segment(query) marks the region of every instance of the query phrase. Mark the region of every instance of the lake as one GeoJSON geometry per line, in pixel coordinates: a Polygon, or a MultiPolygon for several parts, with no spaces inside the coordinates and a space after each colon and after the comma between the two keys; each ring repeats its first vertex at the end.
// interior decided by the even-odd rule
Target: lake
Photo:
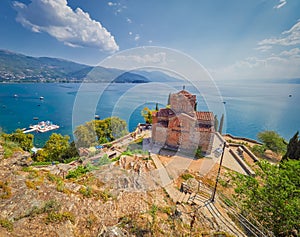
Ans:
{"type": "MultiPolygon", "coordinates": [[[[158,83],[134,84],[94,84],[90,83],[84,85],[72,83],[40,83],[36,84],[0,84],[0,125],[4,132],[11,132],[18,128],[28,128],[30,124],[38,123],[32,118],[37,117],[41,120],[49,120],[61,127],[54,131],[69,136],[73,139],[72,133],[73,127],[92,119],[96,113],[101,118],[112,116],[118,116],[127,121],[129,131],[133,130],[139,122],[143,122],[140,111],[146,106],[155,109],[155,104],[159,102],[159,107],[165,106],[170,92],[174,92],[181,89],[182,85],[177,83],[167,86],[162,86],[158,83]],[[41,95],[44,99],[40,100],[41,95]]],[[[217,88],[209,88],[203,85],[203,90],[199,91],[187,84],[186,89],[197,95],[198,103],[198,110],[210,110],[217,114],[219,119],[224,112],[226,118],[223,133],[229,133],[233,135],[257,139],[257,133],[264,130],[275,130],[287,140],[293,136],[296,131],[300,129],[300,111],[299,107],[300,95],[300,84],[279,83],[226,81],[217,83],[221,96],[211,96],[210,89],[214,90],[217,88]]],[[[43,134],[34,133],[36,146],[41,147],[52,133],[48,132],[43,134]]]]}

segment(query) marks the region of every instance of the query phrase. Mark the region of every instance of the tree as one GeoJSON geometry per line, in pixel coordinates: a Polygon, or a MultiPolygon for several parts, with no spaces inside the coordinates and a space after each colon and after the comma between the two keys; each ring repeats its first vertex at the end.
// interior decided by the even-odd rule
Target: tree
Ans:
{"type": "Polygon", "coordinates": [[[24,134],[22,130],[18,129],[13,133],[9,134],[2,134],[2,138],[3,136],[6,141],[16,142],[15,143],[19,144],[19,145],[22,149],[26,151],[30,151],[33,147],[33,143],[34,137],[32,134],[24,134]]]}
{"type": "Polygon", "coordinates": [[[224,121],[224,114],[222,114],[219,127],[218,131],[221,135],[222,133],[224,121]]]}
{"type": "Polygon", "coordinates": [[[289,160],[284,162],[279,166],[272,165],[265,161],[259,163],[262,171],[257,171],[259,177],[255,178],[250,176],[238,175],[234,178],[236,186],[235,191],[237,194],[237,202],[242,201],[244,213],[247,213],[253,216],[266,228],[272,231],[277,236],[291,236],[292,233],[300,230],[300,179],[300,161],[296,160],[289,160]]]}
{"type": "Polygon", "coordinates": [[[62,136],[61,134],[53,133],[48,140],[43,148],[43,151],[37,153],[37,160],[54,161],[58,161],[62,162],[63,160],[63,155],[65,154],[69,147],[69,141],[70,137],[66,135],[67,136],[62,136]]]}
{"type": "Polygon", "coordinates": [[[171,93],[169,93],[167,104],[168,105],[170,105],[171,101],[170,103],[171,93]]]}
{"type": "Polygon", "coordinates": [[[92,145],[96,144],[96,137],[95,126],[93,122],[88,122],[83,125],[77,126],[74,132],[74,133],[76,140],[77,147],[88,147],[92,145]]]}
{"type": "Polygon", "coordinates": [[[145,107],[141,112],[141,114],[144,118],[145,122],[149,124],[152,124],[152,112],[154,112],[147,107],[145,107]]]}
{"type": "Polygon", "coordinates": [[[258,139],[265,145],[267,149],[269,149],[279,154],[284,154],[286,151],[286,143],[282,137],[277,133],[274,131],[266,131],[258,133],[258,139]]]}
{"type": "Polygon", "coordinates": [[[202,147],[200,146],[199,145],[195,152],[195,158],[198,159],[203,158],[203,156],[202,147]]]}
{"type": "Polygon", "coordinates": [[[110,141],[120,138],[128,134],[127,126],[126,121],[123,120],[117,117],[111,117],[104,120],[108,125],[109,130],[111,134],[111,138],[110,141]]]}
{"type": "Polygon", "coordinates": [[[299,131],[297,131],[295,135],[291,138],[287,146],[287,151],[283,157],[282,158],[281,162],[287,160],[287,159],[291,159],[300,160],[300,142],[298,134],[299,136],[299,131]]]}
{"type": "Polygon", "coordinates": [[[105,143],[110,142],[123,136],[128,133],[127,129],[127,125],[125,121],[117,117],[111,117],[101,120],[94,120],[87,122],[83,125],[78,126],[75,130],[74,135],[75,133],[77,147],[88,147],[96,145],[99,143],[101,144],[105,143]]]}
{"type": "Polygon", "coordinates": [[[216,131],[218,131],[218,128],[219,122],[216,114],[214,117],[214,126],[216,131]]]}
{"type": "Polygon", "coordinates": [[[155,111],[159,111],[158,103],[156,103],[156,106],[155,111]]]}
{"type": "Polygon", "coordinates": [[[66,160],[70,158],[79,157],[79,154],[77,150],[76,145],[74,141],[72,141],[69,145],[69,146],[62,155],[62,157],[61,155],[62,160],[66,160]]]}

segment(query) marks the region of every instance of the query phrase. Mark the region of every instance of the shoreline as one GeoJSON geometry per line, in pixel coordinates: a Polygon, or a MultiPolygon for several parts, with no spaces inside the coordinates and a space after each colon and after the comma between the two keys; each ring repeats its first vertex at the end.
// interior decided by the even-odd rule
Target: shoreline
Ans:
{"type": "Polygon", "coordinates": [[[262,143],[256,140],[249,138],[245,137],[235,136],[229,133],[225,133],[227,134],[222,134],[222,135],[224,138],[229,137],[231,139],[235,140],[239,140],[243,142],[244,140],[244,142],[248,142],[253,143],[258,145],[262,145],[262,143]]]}

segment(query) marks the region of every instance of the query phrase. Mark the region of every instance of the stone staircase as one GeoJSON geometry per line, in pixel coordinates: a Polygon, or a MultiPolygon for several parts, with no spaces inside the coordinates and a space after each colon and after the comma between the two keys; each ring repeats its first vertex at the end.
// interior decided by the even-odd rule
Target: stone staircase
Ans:
{"type": "Polygon", "coordinates": [[[201,206],[206,204],[209,200],[209,196],[205,195],[202,195],[194,193],[182,192],[172,186],[172,184],[170,184],[164,187],[167,193],[174,203],[184,203],[192,205],[195,204],[195,205],[199,205],[201,206]]]}
{"type": "Polygon", "coordinates": [[[165,190],[174,203],[179,204],[184,204],[195,205],[198,207],[204,207],[202,210],[206,217],[212,220],[215,220],[218,225],[221,226],[231,233],[235,236],[241,236],[246,237],[246,236],[240,229],[236,227],[235,223],[226,215],[220,212],[218,208],[216,207],[214,203],[211,202],[210,197],[210,193],[199,192],[197,194],[193,192],[192,193],[186,192],[182,192],[175,188],[172,184],[172,183],[166,186],[165,185],[165,190]]]}

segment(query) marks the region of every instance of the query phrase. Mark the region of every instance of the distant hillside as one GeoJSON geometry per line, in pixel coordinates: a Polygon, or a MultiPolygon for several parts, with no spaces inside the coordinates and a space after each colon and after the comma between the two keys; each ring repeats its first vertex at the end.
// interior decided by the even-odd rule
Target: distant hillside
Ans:
{"type": "Polygon", "coordinates": [[[64,60],[60,59],[42,57],[40,58],[27,56],[11,52],[10,51],[0,50],[0,80],[10,82],[10,81],[17,82],[42,82],[62,80],[68,80],[72,79],[71,74],[77,71],[80,71],[88,67],[88,66],[64,60]]]}
{"type": "Polygon", "coordinates": [[[129,72],[111,68],[106,68],[98,66],[94,67],[73,62],[61,59],[45,57],[32,57],[4,50],[0,50],[0,82],[18,82],[22,83],[29,82],[81,82],[84,80],[88,82],[105,82],[126,83],[137,83],[158,82],[163,82],[178,81],[178,79],[171,77],[166,74],[159,72],[147,72],[145,71],[129,72]]]}

